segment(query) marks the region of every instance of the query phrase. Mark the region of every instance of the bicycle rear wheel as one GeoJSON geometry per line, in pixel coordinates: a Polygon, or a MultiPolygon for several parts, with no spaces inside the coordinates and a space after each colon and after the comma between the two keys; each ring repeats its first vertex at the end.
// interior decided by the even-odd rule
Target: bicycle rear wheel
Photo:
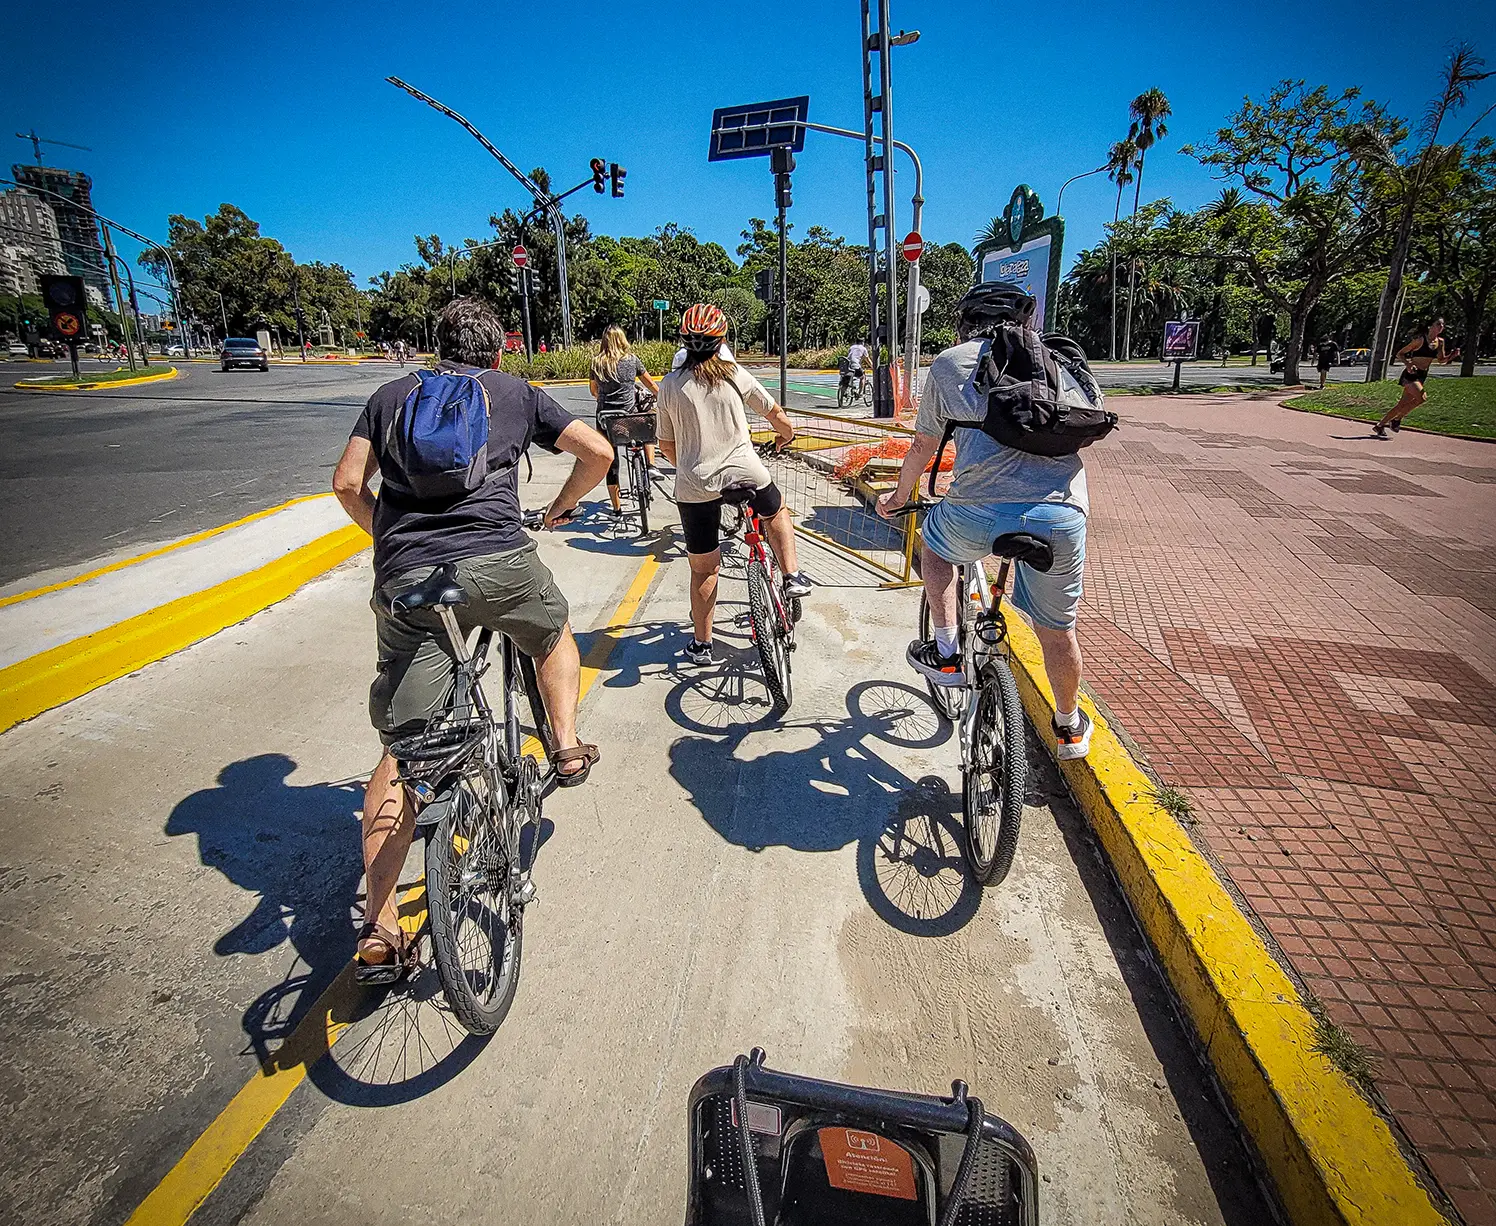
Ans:
{"type": "Polygon", "coordinates": [[[977,706],[967,766],[963,776],[964,849],[975,879],[984,886],[999,883],[1009,872],[1015,854],[1023,808],[1027,767],[1023,714],[1016,683],[1006,659],[995,658],[984,667],[976,693],[977,706]]]}
{"type": "Polygon", "coordinates": [[[631,483],[635,489],[640,519],[640,536],[646,536],[649,532],[649,508],[651,497],[651,486],[643,447],[630,447],[628,462],[631,483]]]}
{"type": "Polygon", "coordinates": [[[434,961],[446,1000],[460,1024],[472,1034],[493,1033],[506,1017],[517,989],[522,949],[522,909],[514,903],[510,886],[511,867],[498,824],[508,818],[495,810],[482,776],[469,775],[457,782],[458,795],[429,838],[425,854],[426,885],[434,961]]]}
{"type": "Polygon", "coordinates": [[[765,681],[776,714],[783,715],[792,702],[789,649],[775,612],[769,577],[762,562],[755,558],[748,563],[747,576],[751,626],[765,681]]]}
{"type": "MultiPolygon", "coordinates": [[[[948,721],[954,721],[965,705],[964,701],[967,690],[963,687],[938,685],[926,677],[925,682],[932,703],[940,714],[948,721]]],[[[934,636],[933,624],[927,598],[922,593],[919,618],[919,637],[921,642],[931,640],[934,636]]]]}

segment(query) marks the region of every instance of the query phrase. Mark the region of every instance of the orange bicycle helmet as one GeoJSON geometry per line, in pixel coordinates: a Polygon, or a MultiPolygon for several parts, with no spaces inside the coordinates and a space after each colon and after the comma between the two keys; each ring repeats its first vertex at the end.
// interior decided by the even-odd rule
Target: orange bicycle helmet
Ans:
{"type": "Polygon", "coordinates": [[[687,310],[681,321],[681,334],[685,349],[694,353],[715,351],[727,335],[728,322],[720,307],[707,303],[697,303],[687,310]]]}

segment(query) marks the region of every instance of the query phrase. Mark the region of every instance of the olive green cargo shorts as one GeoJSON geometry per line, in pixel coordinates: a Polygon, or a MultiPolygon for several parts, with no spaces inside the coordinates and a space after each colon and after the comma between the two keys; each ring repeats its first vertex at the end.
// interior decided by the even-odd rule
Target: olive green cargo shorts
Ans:
{"type": "MultiPolygon", "coordinates": [[[[393,598],[425,581],[435,568],[421,567],[398,576],[377,587],[370,604],[375,613],[379,663],[369,696],[370,720],[384,743],[420,732],[427,721],[448,703],[452,688],[453,653],[436,611],[425,608],[398,620],[390,610],[393,598]]],[[[467,558],[456,563],[457,581],[467,595],[467,603],[455,609],[463,632],[478,626],[508,635],[525,654],[538,659],[552,651],[566,626],[569,614],[567,602],[531,541],[511,552],[467,558]]]]}

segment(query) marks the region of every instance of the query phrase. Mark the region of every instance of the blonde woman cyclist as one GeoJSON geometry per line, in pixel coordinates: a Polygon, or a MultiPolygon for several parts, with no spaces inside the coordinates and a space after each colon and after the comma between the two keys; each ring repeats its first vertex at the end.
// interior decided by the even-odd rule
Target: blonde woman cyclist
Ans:
{"type": "MultiPolygon", "coordinates": [[[[643,384],[650,394],[658,396],[659,389],[640,359],[633,353],[623,330],[616,325],[610,325],[604,330],[599,353],[592,361],[589,388],[596,401],[597,428],[607,438],[608,432],[602,419],[605,414],[632,413],[637,410],[637,382],[643,384]]],[[[619,455],[615,445],[612,464],[607,473],[606,487],[615,519],[622,515],[619,474],[619,455]]],[[[646,460],[652,470],[654,465],[654,449],[653,445],[646,447],[646,460]]]]}
{"type": "Polygon", "coordinates": [[[1394,432],[1400,431],[1403,419],[1427,400],[1426,385],[1430,366],[1436,362],[1449,363],[1461,355],[1460,349],[1447,353],[1442,336],[1445,324],[1441,317],[1416,327],[1411,341],[1397,352],[1396,358],[1406,365],[1399,381],[1402,391],[1399,401],[1372,429],[1377,438],[1386,439],[1388,427],[1394,432]]]}
{"type": "Polygon", "coordinates": [[[809,595],[812,583],[798,569],[794,528],[779,490],[753,445],[746,412],[749,406],[771,424],[783,446],[794,439],[794,429],[785,412],[751,374],[721,352],[728,325],[722,310],[712,304],[695,304],[682,318],[682,341],[687,354],[683,365],[661,380],[658,409],[660,448],[677,469],[675,491],[690,569],[690,594],[694,636],[684,653],[692,665],[714,664],[712,627],[720,565],[721,492],[730,485],[746,481],[757,487],[751,503],[765,523],[769,542],[784,576],[784,594],[792,599],[809,595]]]}

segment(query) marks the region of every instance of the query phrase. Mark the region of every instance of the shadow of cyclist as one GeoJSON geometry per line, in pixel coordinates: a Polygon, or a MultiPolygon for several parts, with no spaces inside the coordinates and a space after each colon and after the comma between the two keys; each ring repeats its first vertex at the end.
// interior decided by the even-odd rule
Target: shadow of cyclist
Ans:
{"type": "MultiPolygon", "coordinates": [[[[268,753],[229,764],[219,774],[216,787],[196,792],[177,803],[163,828],[168,836],[196,835],[200,860],[255,897],[249,912],[214,942],[213,951],[221,956],[265,954],[288,943],[302,967],[291,966],[286,980],[296,979],[299,987],[288,1001],[284,983],[271,990],[280,1000],[272,1030],[279,1032],[291,1026],[352,956],[357,893],[362,872],[358,812],[362,799],[361,781],[292,785],[287,782],[298,764],[285,754],[268,753]]],[[[245,1031],[262,1060],[273,1035],[266,1032],[267,1012],[259,1001],[245,1013],[245,1031]]]]}
{"type": "Polygon", "coordinates": [[[927,777],[917,783],[873,747],[876,740],[908,748],[930,748],[951,736],[922,693],[900,683],[864,681],[849,691],[846,719],[789,721],[778,725],[788,733],[814,733],[814,741],[803,748],[740,756],[745,739],[770,716],[767,700],[755,704],[755,691],[731,687],[731,669],[686,679],[667,699],[667,709],[678,724],[693,729],[705,727],[713,734],[679,737],[670,748],[670,771],[711,826],[723,839],[756,852],[775,845],[806,852],[828,852],[857,843],[859,882],[871,908],[889,925],[918,936],[947,936],[973,918],[980,900],[980,888],[966,875],[960,855],[955,803],[943,781],[927,777]],[[713,726],[703,714],[725,690],[727,713],[713,726]]]}

